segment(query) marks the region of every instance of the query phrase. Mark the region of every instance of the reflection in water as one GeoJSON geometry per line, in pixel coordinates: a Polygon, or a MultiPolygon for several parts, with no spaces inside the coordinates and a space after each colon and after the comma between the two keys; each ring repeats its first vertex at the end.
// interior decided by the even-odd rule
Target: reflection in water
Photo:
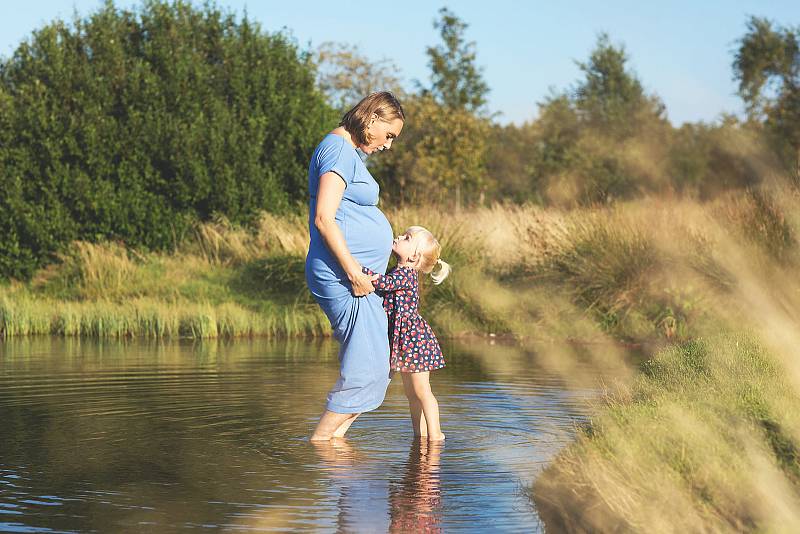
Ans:
{"type": "Polygon", "coordinates": [[[388,481],[382,477],[374,477],[371,472],[379,460],[357,453],[352,445],[345,439],[335,439],[328,442],[309,442],[321,459],[321,470],[329,479],[332,490],[336,494],[337,510],[337,526],[339,532],[386,532],[388,527],[388,481]]]}
{"type": "Polygon", "coordinates": [[[440,468],[440,457],[444,444],[440,442],[430,444],[426,441],[413,439],[401,477],[386,476],[374,477],[375,468],[388,474],[391,469],[380,469],[376,460],[357,453],[353,445],[344,439],[336,439],[329,442],[310,442],[320,459],[321,470],[329,479],[334,492],[338,492],[338,509],[337,526],[339,532],[442,532],[440,524],[442,504],[440,468]]]}
{"type": "Polygon", "coordinates": [[[335,345],[327,342],[246,340],[204,343],[107,342],[43,337],[0,341],[0,531],[108,532],[179,529],[396,531],[407,530],[538,530],[538,521],[523,490],[570,436],[590,388],[568,389],[561,377],[538,364],[535,353],[472,343],[469,352],[448,346],[449,367],[435,375],[436,387],[448,439],[445,448],[431,448],[425,443],[408,446],[413,437],[401,384],[392,384],[383,407],[360,417],[345,440],[316,447],[305,439],[323,407],[320,403],[339,372],[335,345]]]}
{"type": "Polygon", "coordinates": [[[441,517],[442,501],[440,471],[440,458],[444,442],[428,442],[424,440],[415,440],[411,447],[405,469],[406,473],[399,484],[392,484],[389,497],[391,519],[390,532],[441,532],[441,517]]]}

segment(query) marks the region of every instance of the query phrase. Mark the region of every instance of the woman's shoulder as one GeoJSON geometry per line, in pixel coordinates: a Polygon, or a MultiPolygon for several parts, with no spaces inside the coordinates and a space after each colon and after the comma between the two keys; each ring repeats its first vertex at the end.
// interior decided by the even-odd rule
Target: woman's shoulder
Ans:
{"type": "Polygon", "coordinates": [[[349,143],[347,139],[342,136],[335,133],[333,132],[327,133],[317,146],[316,153],[317,158],[321,160],[332,157],[337,159],[344,158],[349,160],[358,158],[356,152],[353,146],[349,143]]]}
{"type": "Polygon", "coordinates": [[[355,153],[355,148],[349,137],[349,134],[341,126],[325,134],[320,144],[333,145],[340,147],[346,147],[355,153]]]}
{"type": "Polygon", "coordinates": [[[319,143],[318,147],[335,147],[339,149],[343,148],[347,143],[345,138],[333,132],[328,132],[319,143]]]}

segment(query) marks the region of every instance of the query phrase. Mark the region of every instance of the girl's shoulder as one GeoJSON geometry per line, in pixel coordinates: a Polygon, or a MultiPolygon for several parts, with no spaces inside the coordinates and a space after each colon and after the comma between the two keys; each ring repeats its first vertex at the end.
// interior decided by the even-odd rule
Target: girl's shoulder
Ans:
{"type": "Polygon", "coordinates": [[[395,275],[403,278],[409,280],[416,282],[418,281],[418,271],[412,267],[402,266],[397,266],[390,272],[396,273],[395,275]]]}

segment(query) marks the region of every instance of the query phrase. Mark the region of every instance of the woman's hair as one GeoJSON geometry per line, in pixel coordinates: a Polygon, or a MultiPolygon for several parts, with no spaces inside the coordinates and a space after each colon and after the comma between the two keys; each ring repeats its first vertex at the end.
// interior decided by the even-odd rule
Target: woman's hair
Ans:
{"type": "Polygon", "coordinates": [[[400,101],[390,92],[384,91],[373,93],[364,98],[344,115],[339,125],[346,129],[359,145],[367,145],[372,141],[367,132],[373,113],[380,119],[388,122],[398,118],[405,122],[405,116],[400,101]]]}
{"type": "Polygon", "coordinates": [[[423,227],[419,226],[411,226],[405,231],[418,241],[418,246],[417,250],[420,254],[419,263],[419,270],[426,274],[430,274],[433,282],[438,285],[450,274],[451,268],[449,264],[440,259],[441,246],[432,233],[423,227]],[[432,272],[437,265],[438,267],[437,272],[432,272]]]}

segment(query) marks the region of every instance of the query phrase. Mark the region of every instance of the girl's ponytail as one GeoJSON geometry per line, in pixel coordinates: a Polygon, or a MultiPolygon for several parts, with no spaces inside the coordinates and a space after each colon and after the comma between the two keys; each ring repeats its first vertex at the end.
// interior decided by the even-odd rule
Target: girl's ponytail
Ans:
{"type": "Polygon", "coordinates": [[[438,266],[438,269],[433,269],[430,273],[431,278],[434,284],[439,285],[450,273],[451,267],[448,263],[438,258],[435,265],[438,266]]]}

